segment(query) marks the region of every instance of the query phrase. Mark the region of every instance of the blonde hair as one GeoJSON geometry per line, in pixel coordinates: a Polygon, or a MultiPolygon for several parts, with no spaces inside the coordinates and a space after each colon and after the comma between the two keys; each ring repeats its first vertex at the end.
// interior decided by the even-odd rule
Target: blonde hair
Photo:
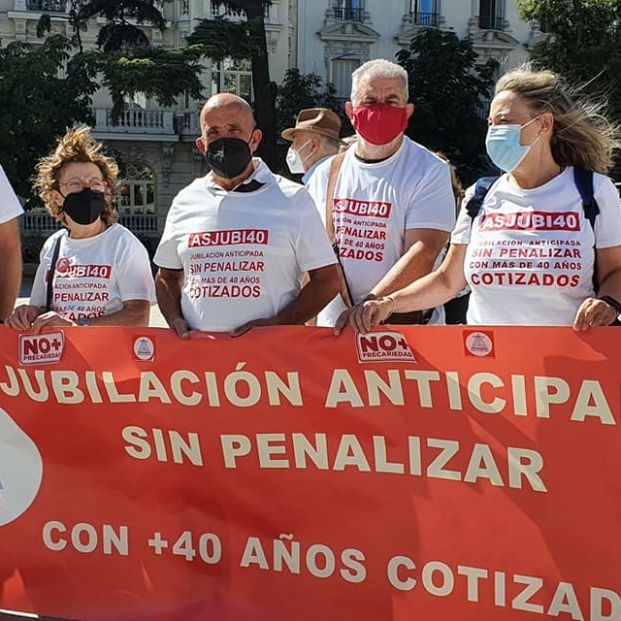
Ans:
{"type": "Polygon", "coordinates": [[[605,115],[606,103],[588,99],[580,93],[580,89],[570,88],[560,76],[548,70],[538,70],[527,64],[502,76],[497,83],[495,92],[511,91],[519,95],[535,113],[551,112],[554,118],[551,142],[551,150],[555,162],[562,166],[572,166],[604,174],[613,167],[613,155],[619,144],[619,126],[610,122],[605,115]]]}
{"type": "Polygon", "coordinates": [[[59,190],[60,173],[64,165],[71,162],[94,163],[99,169],[107,186],[105,194],[105,206],[100,217],[106,224],[110,225],[118,220],[118,215],[113,204],[119,171],[116,162],[102,153],[102,144],[93,138],[87,126],[81,126],[69,130],[59,141],[53,152],[40,160],[36,167],[36,175],[34,186],[42,200],[47,211],[57,220],[64,221],[62,208],[58,205],[54,192],[59,190]]]}

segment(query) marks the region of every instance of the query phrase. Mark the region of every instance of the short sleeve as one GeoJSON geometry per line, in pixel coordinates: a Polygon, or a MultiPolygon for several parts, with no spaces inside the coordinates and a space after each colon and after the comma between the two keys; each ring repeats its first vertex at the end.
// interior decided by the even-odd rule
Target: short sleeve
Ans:
{"type": "Polygon", "coordinates": [[[301,215],[296,241],[296,258],[301,271],[310,271],[336,263],[336,258],[325,229],[313,200],[305,189],[300,189],[296,194],[294,199],[298,204],[301,215]]]}
{"type": "Polygon", "coordinates": [[[322,221],[325,221],[326,198],[329,179],[329,175],[333,159],[332,157],[321,163],[313,173],[305,186],[313,200],[322,221]]]}
{"type": "Polygon", "coordinates": [[[39,307],[45,307],[47,300],[47,283],[45,278],[50,266],[54,247],[58,236],[54,235],[48,238],[41,249],[39,257],[39,265],[36,271],[31,290],[30,300],[30,304],[39,307]]]}
{"type": "Polygon", "coordinates": [[[438,160],[430,168],[414,189],[409,204],[406,209],[405,229],[427,228],[448,231],[452,231],[455,224],[455,201],[451,181],[450,170],[447,164],[438,160]]]}
{"type": "Polygon", "coordinates": [[[2,167],[0,165],[0,224],[3,224],[19,216],[24,212],[15,193],[12,188],[8,179],[2,167]]]}
{"type": "Polygon", "coordinates": [[[475,185],[471,185],[466,191],[462,201],[460,211],[450,239],[451,244],[466,244],[470,243],[472,224],[472,219],[468,213],[466,207],[474,194],[475,189],[475,185]]]}
{"type": "Polygon", "coordinates": [[[165,269],[178,270],[183,269],[183,264],[177,252],[178,240],[175,233],[174,215],[176,210],[174,202],[168,215],[162,236],[154,257],[154,263],[159,267],[165,269]]]}
{"type": "Polygon", "coordinates": [[[594,181],[595,188],[594,193],[599,209],[599,213],[595,221],[595,244],[596,248],[607,248],[621,245],[621,201],[617,189],[611,180],[607,177],[595,174],[594,181]]]}
{"type": "Polygon", "coordinates": [[[121,261],[119,261],[116,267],[118,287],[122,301],[135,300],[148,300],[151,304],[155,303],[155,291],[148,253],[144,247],[139,241],[132,238],[127,250],[124,255],[121,261]]]}

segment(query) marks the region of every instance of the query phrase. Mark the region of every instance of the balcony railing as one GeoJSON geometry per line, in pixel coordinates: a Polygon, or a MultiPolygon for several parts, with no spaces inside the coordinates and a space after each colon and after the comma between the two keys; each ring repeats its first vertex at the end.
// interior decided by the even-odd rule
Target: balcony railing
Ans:
{"type": "Polygon", "coordinates": [[[412,12],[410,15],[412,23],[419,26],[430,27],[437,27],[439,22],[439,14],[431,12],[412,12]]]}
{"type": "MultiPolygon", "coordinates": [[[[43,209],[33,209],[26,212],[21,225],[24,233],[49,235],[60,228],[61,224],[43,209]]],[[[151,213],[121,213],[119,216],[119,222],[130,230],[135,233],[155,234],[159,233],[158,225],[160,219],[157,214],[151,213]]],[[[164,217],[162,217],[162,226],[164,217]]]]}
{"type": "Polygon", "coordinates": [[[46,13],[65,13],[67,6],[67,0],[27,0],[26,5],[28,10],[46,13]]]}
{"type": "Polygon", "coordinates": [[[174,115],[173,111],[133,109],[124,110],[115,124],[113,123],[111,109],[95,109],[96,124],[94,130],[98,132],[128,134],[148,134],[171,135],[175,134],[174,125],[174,115]]]}
{"type": "Polygon", "coordinates": [[[55,219],[44,209],[31,209],[33,210],[26,211],[21,223],[22,231],[30,233],[39,233],[44,235],[48,235],[59,229],[62,225],[55,219]]]}
{"type": "Polygon", "coordinates": [[[341,7],[336,7],[332,9],[334,16],[336,20],[345,21],[364,22],[364,14],[365,12],[363,8],[341,7]]]}
{"type": "Polygon", "coordinates": [[[185,111],[177,114],[176,121],[177,133],[184,135],[190,135],[197,136],[201,134],[199,111],[185,111]]]}
{"type": "Polygon", "coordinates": [[[495,30],[500,31],[504,30],[504,18],[500,16],[492,16],[488,15],[486,16],[479,16],[478,19],[479,29],[484,30],[495,30]]]}

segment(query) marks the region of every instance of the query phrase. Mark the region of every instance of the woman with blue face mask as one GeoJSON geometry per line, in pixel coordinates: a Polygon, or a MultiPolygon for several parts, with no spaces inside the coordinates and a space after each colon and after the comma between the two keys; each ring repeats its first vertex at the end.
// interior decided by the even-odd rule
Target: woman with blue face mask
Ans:
{"type": "Polygon", "coordinates": [[[363,303],[352,313],[349,324],[363,333],[393,313],[435,307],[452,298],[467,283],[471,289],[467,323],[482,325],[572,325],[576,331],[612,324],[621,312],[621,209],[618,192],[606,173],[611,170],[619,133],[618,128],[607,121],[599,104],[574,97],[561,78],[553,73],[524,67],[504,75],[498,82],[489,115],[486,148],[491,161],[503,173],[483,192],[475,186],[467,190],[445,261],[437,271],[384,298],[363,303]]]}
{"type": "Polygon", "coordinates": [[[78,127],[68,131],[50,155],[42,159],[38,165],[35,187],[48,211],[63,227],[47,239],[42,249],[29,304],[17,307],[4,323],[19,331],[32,330],[36,333],[46,326],[148,326],[150,305],[156,300],[148,253],[141,242],[126,228],[117,223],[118,216],[113,204],[118,172],[117,163],[102,153],[102,145],[92,137],[87,127],[78,127]]]}

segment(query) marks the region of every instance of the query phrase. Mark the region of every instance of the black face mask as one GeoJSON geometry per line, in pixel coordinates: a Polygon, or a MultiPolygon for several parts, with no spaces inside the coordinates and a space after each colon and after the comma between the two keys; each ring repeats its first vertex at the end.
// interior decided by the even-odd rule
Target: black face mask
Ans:
{"type": "Polygon", "coordinates": [[[205,156],[208,163],[215,174],[226,179],[231,179],[237,177],[246,169],[252,158],[252,154],[248,143],[241,138],[225,137],[216,140],[208,144],[205,156]]]}
{"type": "Polygon", "coordinates": [[[65,198],[63,205],[63,209],[68,216],[75,222],[81,225],[88,225],[94,223],[100,216],[105,206],[105,197],[103,192],[94,191],[89,188],[85,188],[80,192],[68,194],[65,198]]]}

